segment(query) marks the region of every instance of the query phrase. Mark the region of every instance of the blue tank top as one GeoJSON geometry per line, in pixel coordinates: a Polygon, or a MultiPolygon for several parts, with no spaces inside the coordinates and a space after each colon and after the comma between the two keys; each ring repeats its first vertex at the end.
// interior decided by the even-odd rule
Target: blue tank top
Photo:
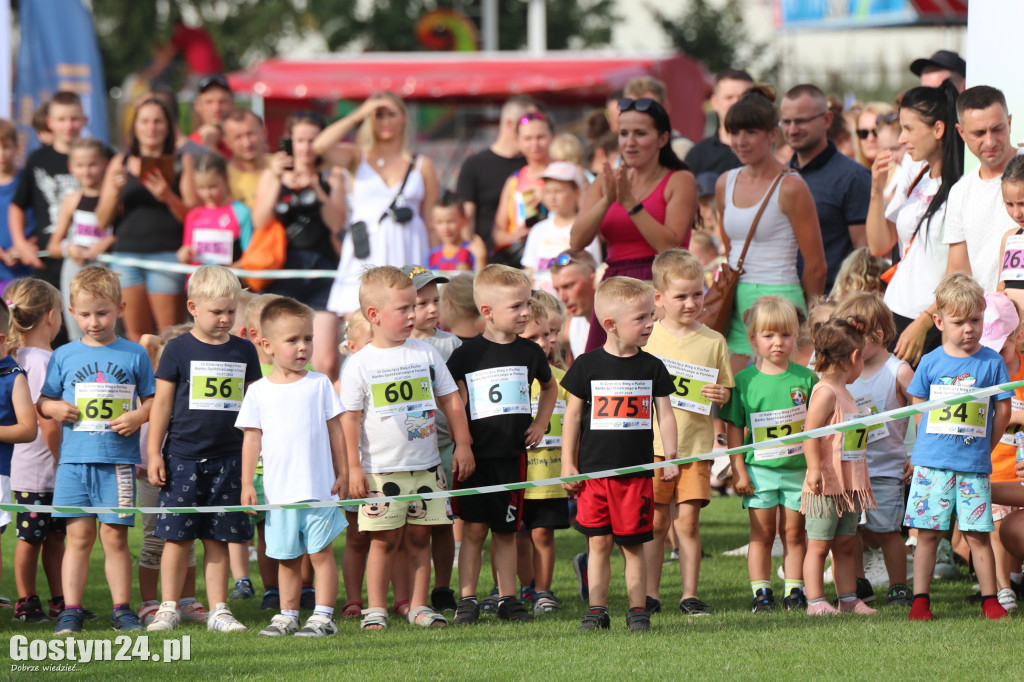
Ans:
{"type": "MultiPolygon", "coordinates": [[[[24,373],[23,369],[18,365],[14,357],[8,355],[0,360],[0,426],[9,426],[17,423],[12,397],[14,384],[18,373],[24,373]]],[[[14,447],[14,443],[0,443],[0,475],[10,476],[12,459],[14,447]]]]}

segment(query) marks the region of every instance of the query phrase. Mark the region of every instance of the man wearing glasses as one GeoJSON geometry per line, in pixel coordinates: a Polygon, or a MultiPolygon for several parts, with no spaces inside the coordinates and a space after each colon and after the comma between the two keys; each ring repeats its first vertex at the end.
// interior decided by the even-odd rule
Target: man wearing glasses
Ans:
{"type": "MultiPolygon", "coordinates": [[[[809,187],[816,204],[827,266],[825,292],[830,291],[844,259],[855,249],[867,245],[865,225],[870,200],[871,174],[864,166],[838,152],[836,146],[827,139],[827,131],[833,119],[823,92],[815,85],[803,84],[794,87],[785,94],[780,107],[780,128],[787,142],[795,152],[789,166],[798,171],[809,187]]],[[[803,260],[798,258],[798,271],[802,272],[803,260]]]]}

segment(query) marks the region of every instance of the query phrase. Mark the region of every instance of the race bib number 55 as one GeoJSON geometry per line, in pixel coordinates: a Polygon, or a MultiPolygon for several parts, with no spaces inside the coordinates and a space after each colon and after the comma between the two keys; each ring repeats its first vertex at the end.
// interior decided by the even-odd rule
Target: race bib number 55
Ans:
{"type": "Polygon", "coordinates": [[[660,358],[672,377],[675,392],[670,396],[671,407],[706,415],[711,413],[711,402],[703,396],[701,390],[705,385],[716,383],[720,371],[716,368],[710,368],[665,358],[660,358]]]}
{"type": "Polygon", "coordinates": [[[605,380],[591,382],[592,402],[590,430],[639,430],[651,428],[652,392],[652,380],[605,380]]]}
{"type": "Polygon", "coordinates": [[[111,422],[131,411],[136,385],[100,383],[77,383],[75,387],[75,402],[79,411],[78,419],[73,426],[73,431],[102,432],[111,430],[111,422]]]}

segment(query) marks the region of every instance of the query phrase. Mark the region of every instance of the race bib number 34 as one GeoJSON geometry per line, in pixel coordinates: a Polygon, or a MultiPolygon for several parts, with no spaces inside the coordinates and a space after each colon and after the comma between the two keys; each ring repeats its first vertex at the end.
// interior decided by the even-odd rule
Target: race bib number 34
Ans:
{"type": "Polygon", "coordinates": [[[673,408],[681,409],[705,415],[710,414],[711,408],[711,402],[703,396],[701,390],[705,385],[716,383],[718,376],[719,370],[665,358],[660,358],[672,377],[674,388],[674,393],[670,395],[670,402],[673,408]]]}
{"type": "Polygon", "coordinates": [[[527,367],[523,366],[511,366],[482,370],[466,374],[466,379],[471,419],[475,420],[503,414],[531,414],[527,367]]]}
{"type": "Polygon", "coordinates": [[[243,388],[245,373],[245,365],[241,363],[210,361],[190,361],[190,390],[189,409],[200,410],[239,411],[243,397],[243,388]]]}
{"type": "MultiPolygon", "coordinates": [[[[750,414],[753,444],[776,438],[792,435],[802,431],[806,415],[806,405],[799,405],[789,408],[750,414]]],[[[754,461],[764,461],[803,454],[803,445],[797,444],[754,451],[754,461]]]]}
{"type": "Polygon", "coordinates": [[[591,382],[592,399],[591,430],[639,430],[651,428],[652,392],[652,380],[605,380],[591,382]]]}
{"type": "MultiPolygon", "coordinates": [[[[949,405],[930,412],[926,432],[931,434],[981,438],[986,437],[989,402],[988,397],[954,405],[949,405]]],[[[970,391],[969,387],[945,385],[931,385],[930,390],[930,400],[949,398],[970,391]]]]}
{"type": "Polygon", "coordinates": [[[435,404],[430,377],[430,368],[426,365],[407,365],[407,366],[372,369],[368,371],[373,403],[372,413],[378,417],[383,417],[435,409],[435,404]]]}
{"type": "Polygon", "coordinates": [[[131,410],[135,391],[135,385],[125,384],[93,383],[77,383],[75,387],[75,402],[79,410],[78,421],[74,422],[73,431],[102,432],[111,431],[111,422],[115,420],[131,410]]]}

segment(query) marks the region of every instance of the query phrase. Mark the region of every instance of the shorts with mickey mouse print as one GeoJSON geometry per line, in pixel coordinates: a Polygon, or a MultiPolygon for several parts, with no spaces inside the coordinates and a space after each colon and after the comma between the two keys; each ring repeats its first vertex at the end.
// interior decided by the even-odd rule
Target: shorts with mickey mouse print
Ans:
{"type": "MultiPolygon", "coordinates": [[[[18,512],[16,516],[17,539],[32,543],[42,543],[49,533],[66,533],[66,523],[64,519],[54,518],[49,513],[33,512],[18,512]]],[[[14,496],[14,503],[28,506],[37,505],[53,505],[53,492],[40,493],[15,491],[14,496]]]]}
{"type": "MultiPolygon", "coordinates": [[[[388,531],[400,528],[406,524],[415,525],[444,525],[453,523],[450,499],[433,499],[399,503],[391,501],[378,504],[364,504],[359,506],[358,528],[360,532],[388,531]]],[[[447,490],[447,483],[442,465],[438,465],[426,470],[380,473],[367,473],[367,498],[419,494],[447,490]]]]}

